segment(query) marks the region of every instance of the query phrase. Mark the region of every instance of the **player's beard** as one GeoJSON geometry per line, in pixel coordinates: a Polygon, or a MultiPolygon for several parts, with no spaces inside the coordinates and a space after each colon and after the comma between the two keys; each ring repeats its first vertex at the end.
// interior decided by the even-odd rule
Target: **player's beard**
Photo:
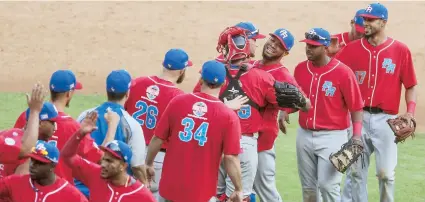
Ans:
{"type": "Polygon", "coordinates": [[[68,100],[65,106],[68,108],[69,108],[71,100],[68,100]]]}
{"type": "Polygon", "coordinates": [[[264,50],[262,54],[263,60],[268,61],[273,61],[278,60],[281,56],[278,55],[274,56],[268,56],[268,55],[264,53],[264,50]]]}
{"type": "Polygon", "coordinates": [[[177,84],[181,84],[183,81],[185,77],[185,69],[184,71],[178,78],[176,82],[177,84]]]}

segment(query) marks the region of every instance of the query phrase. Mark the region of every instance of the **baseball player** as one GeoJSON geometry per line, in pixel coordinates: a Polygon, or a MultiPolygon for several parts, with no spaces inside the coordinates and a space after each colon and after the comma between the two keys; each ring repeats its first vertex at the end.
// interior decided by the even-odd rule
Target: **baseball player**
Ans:
{"type": "Polygon", "coordinates": [[[329,32],[321,28],[314,28],[305,33],[305,39],[300,42],[306,42],[306,55],[308,60],[302,62],[297,65],[294,72],[294,76],[299,85],[311,101],[311,108],[308,112],[299,111],[299,127],[297,133],[296,146],[299,175],[302,187],[303,198],[304,202],[317,201],[317,187],[319,187],[324,202],[341,200],[340,191],[340,182],[342,178],[342,174],[338,172],[329,160],[330,154],[338,151],[343,144],[347,142],[347,130],[349,126],[348,122],[349,118],[348,113],[351,112],[351,119],[353,123],[353,139],[359,140],[361,136],[362,121],[362,110],[363,104],[359,88],[356,82],[355,75],[348,67],[338,60],[327,56],[327,49],[330,44],[331,38],[329,32]]]}
{"type": "MultiPolygon", "coordinates": [[[[76,78],[73,72],[69,70],[57,70],[51,76],[49,84],[51,102],[54,104],[51,106],[58,110],[58,116],[54,118],[55,126],[53,131],[51,126],[47,131],[43,132],[42,127],[47,125],[45,124],[40,124],[40,139],[47,141],[57,146],[60,151],[67,141],[79,128],[79,123],[76,121],[69,115],[64,112],[65,108],[69,107],[72,98],[76,90],[82,89],[82,84],[76,80],[76,78]],[[47,132],[47,136],[42,134],[47,132]],[[48,138],[43,139],[43,136],[48,138]]],[[[100,160],[102,152],[95,146],[92,146],[95,144],[93,140],[90,136],[86,136],[81,147],[79,147],[79,154],[89,160],[96,162],[100,160]]],[[[71,169],[65,165],[61,159],[55,167],[55,173],[62,178],[74,185],[74,181],[71,169]]],[[[26,125],[27,111],[23,111],[15,123],[15,128],[22,128],[26,125]]],[[[18,173],[20,169],[28,173],[28,164],[23,164],[24,169],[18,168],[18,173]]]]}
{"type": "Polygon", "coordinates": [[[77,121],[81,122],[89,112],[95,111],[99,114],[97,124],[98,129],[91,134],[92,139],[93,138],[97,145],[101,145],[104,142],[108,127],[105,119],[105,115],[108,108],[120,115],[120,120],[115,137],[115,139],[129,144],[132,150],[133,156],[130,166],[128,168],[128,172],[143,183],[147,182],[143,167],[145,156],[145,149],[146,145],[142,130],[138,122],[124,109],[124,105],[130,93],[131,77],[129,73],[125,70],[114,70],[107,76],[106,83],[106,88],[108,100],[99,106],[85,111],[77,118],[77,121]]]}
{"type": "Polygon", "coordinates": [[[356,13],[354,17],[350,22],[351,28],[350,32],[346,32],[338,34],[331,36],[331,44],[328,49],[328,55],[332,58],[335,54],[349,43],[355,40],[361,39],[364,35],[364,32],[363,17],[359,16],[364,12],[364,9],[359,9],[356,13]]]}
{"type": "MultiPolygon", "coordinates": [[[[254,189],[261,201],[273,201],[277,202],[282,201],[281,197],[276,188],[275,177],[275,156],[274,143],[277,137],[279,131],[277,121],[278,118],[279,108],[272,105],[267,105],[263,112],[263,128],[259,131],[258,146],[258,166],[254,185],[254,189]]],[[[284,67],[281,61],[284,56],[288,55],[294,44],[294,36],[286,29],[280,28],[270,34],[270,37],[264,45],[262,55],[262,60],[253,61],[253,66],[269,73],[278,81],[290,83],[299,86],[286,67],[284,67]]],[[[279,125],[282,132],[286,134],[285,120],[289,122],[289,114],[297,111],[296,109],[286,108],[280,112],[279,125]]],[[[307,111],[309,110],[309,104],[302,110],[307,111]]]]}
{"type": "MultiPolygon", "coordinates": [[[[175,96],[183,94],[185,93],[175,85],[180,83],[184,80],[186,68],[192,65],[187,53],[181,49],[170,49],[165,55],[163,66],[162,74],[158,76],[154,76],[140,77],[134,80],[130,90],[131,92],[124,106],[127,112],[132,115],[132,117],[138,121],[142,129],[147,146],[148,145],[154,133],[155,128],[163,113],[167,105],[175,96]]],[[[159,194],[158,189],[158,184],[160,180],[163,162],[166,151],[166,144],[163,144],[158,155],[156,155],[155,162],[155,178],[150,185],[150,189],[158,201],[165,201],[159,194]]]]}
{"type": "MultiPolygon", "coordinates": [[[[256,40],[259,39],[263,39],[267,37],[259,32],[259,28],[258,30],[253,23],[249,22],[241,22],[235,25],[235,26],[246,30],[246,33],[248,37],[250,46],[250,53],[249,57],[253,58],[255,57],[256,45],[256,40]]],[[[220,62],[225,63],[226,61],[224,58],[223,54],[219,54],[216,58],[216,60],[220,62]]]]}
{"type": "Polygon", "coordinates": [[[54,169],[58,162],[59,158],[59,151],[54,144],[39,140],[29,155],[31,161],[29,170],[30,174],[22,175],[13,175],[0,179],[0,197],[5,196],[9,197],[12,201],[17,202],[39,201],[50,202],[64,201],[65,202],[88,202],[84,195],[67,181],[61,178],[54,173],[54,169]]]}
{"type": "Polygon", "coordinates": [[[217,175],[221,159],[224,153],[223,161],[226,170],[235,186],[235,191],[229,196],[232,201],[242,201],[242,190],[240,164],[237,156],[240,152],[240,123],[236,114],[218,99],[219,91],[225,80],[226,72],[224,65],[217,61],[213,60],[204,63],[201,73],[201,92],[176,96],[170,101],[159,122],[149,146],[146,162],[148,178],[153,179],[157,174],[153,164],[155,157],[160,150],[163,143],[167,142],[167,152],[165,156],[162,177],[159,188],[160,195],[169,201],[178,202],[207,202],[216,194],[217,180],[217,175]]]}
{"type": "MultiPolygon", "coordinates": [[[[104,152],[100,165],[86,160],[77,154],[77,150],[80,142],[88,133],[92,133],[99,127],[97,126],[98,116],[97,111],[92,111],[81,121],[81,127],[70,139],[63,148],[61,156],[67,165],[71,167],[76,178],[88,187],[90,191],[90,201],[131,202],[139,201],[148,202],[154,202],[156,201],[148,188],[138,180],[128,174],[127,170],[133,158],[131,148],[126,144],[119,140],[113,140],[100,147],[104,152]]],[[[107,125],[110,127],[114,126],[116,135],[120,132],[117,130],[119,121],[121,117],[118,113],[109,109],[106,115],[104,115],[104,119],[108,121],[107,125]],[[115,118],[115,122],[110,120],[115,118]],[[113,123],[116,125],[111,125],[113,123]]],[[[110,131],[108,131],[108,136],[110,131]]]]}
{"type": "Polygon", "coordinates": [[[375,151],[376,165],[376,173],[379,180],[380,201],[394,201],[394,192],[395,170],[397,163],[397,146],[394,142],[394,133],[386,122],[388,119],[396,117],[399,111],[399,108],[402,85],[405,87],[405,101],[407,105],[406,115],[413,117],[414,115],[416,103],[416,92],[415,88],[417,81],[410,51],[406,45],[386,35],[385,30],[388,18],[388,11],[386,7],[379,3],[374,3],[367,6],[364,13],[360,15],[364,18],[365,37],[348,45],[339,53],[335,57],[340,60],[351,68],[355,74],[362,93],[362,97],[365,105],[363,123],[365,132],[362,136],[365,146],[365,166],[361,168],[361,164],[353,166],[348,170],[346,184],[344,188],[343,201],[368,201],[368,195],[366,186],[370,159],[370,155],[375,151]]]}

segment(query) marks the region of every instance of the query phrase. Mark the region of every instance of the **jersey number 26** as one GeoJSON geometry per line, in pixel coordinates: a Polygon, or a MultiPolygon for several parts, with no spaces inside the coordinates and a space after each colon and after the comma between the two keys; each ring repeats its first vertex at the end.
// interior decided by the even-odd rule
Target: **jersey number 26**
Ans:
{"type": "Polygon", "coordinates": [[[140,100],[136,102],[135,107],[135,108],[140,109],[132,114],[133,118],[137,120],[142,127],[145,123],[146,121],[146,126],[148,129],[152,129],[155,128],[157,121],[158,109],[156,106],[152,105],[149,105],[145,102],[140,100]],[[143,115],[146,114],[146,116],[145,120],[138,118],[143,115]]]}
{"type": "Polygon", "coordinates": [[[208,122],[202,122],[200,126],[197,128],[195,132],[193,132],[195,124],[195,121],[192,119],[194,118],[186,117],[182,119],[181,124],[186,127],[184,127],[184,130],[179,132],[179,139],[184,142],[188,142],[192,140],[192,138],[197,141],[200,146],[204,146],[207,141],[207,135],[209,124],[208,122]]]}

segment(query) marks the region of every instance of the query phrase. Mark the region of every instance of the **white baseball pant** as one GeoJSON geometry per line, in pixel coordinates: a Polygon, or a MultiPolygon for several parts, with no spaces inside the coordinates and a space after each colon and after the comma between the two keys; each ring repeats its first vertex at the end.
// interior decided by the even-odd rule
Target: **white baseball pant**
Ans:
{"type": "Polygon", "coordinates": [[[276,187],[275,174],[276,176],[275,148],[273,147],[272,149],[259,152],[258,155],[258,166],[256,175],[254,183],[254,189],[256,194],[260,199],[260,201],[269,202],[267,201],[274,202],[281,202],[282,199],[276,187]]]}
{"type": "MultiPolygon", "coordinates": [[[[159,182],[161,178],[162,170],[164,159],[166,153],[162,151],[159,151],[154,160],[154,164],[155,174],[154,179],[151,183],[150,191],[152,192],[155,198],[158,202],[165,202],[166,200],[159,195],[159,182]]],[[[147,149],[146,151],[146,155],[147,155],[147,149]]],[[[146,156],[144,157],[146,158],[146,156]]]]}

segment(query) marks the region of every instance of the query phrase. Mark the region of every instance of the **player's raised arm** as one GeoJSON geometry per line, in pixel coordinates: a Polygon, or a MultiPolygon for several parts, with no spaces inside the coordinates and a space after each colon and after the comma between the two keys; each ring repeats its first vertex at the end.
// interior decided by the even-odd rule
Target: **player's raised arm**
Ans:
{"type": "Polygon", "coordinates": [[[22,158],[31,152],[31,150],[35,145],[38,139],[39,125],[39,115],[41,110],[43,106],[43,102],[45,97],[44,89],[43,85],[38,83],[34,85],[30,96],[27,93],[27,101],[30,111],[28,120],[21,142],[22,145],[19,153],[19,157],[22,158]]]}

